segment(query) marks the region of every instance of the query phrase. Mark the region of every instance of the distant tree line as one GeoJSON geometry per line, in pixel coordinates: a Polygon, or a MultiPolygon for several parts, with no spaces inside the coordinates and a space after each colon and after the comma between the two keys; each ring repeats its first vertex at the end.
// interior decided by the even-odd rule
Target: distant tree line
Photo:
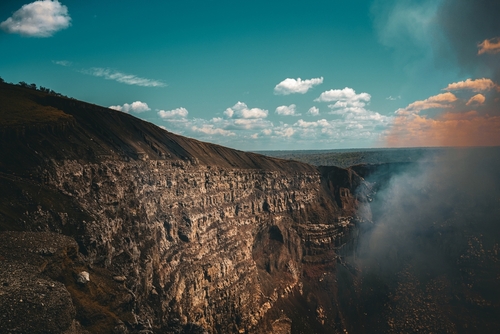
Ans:
{"type": "MultiPolygon", "coordinates": [[[[41,86],[38,88],[37,89],[37,85],[34,83],[29,84],[23,81],[21,81],[16,85],[25,88],[31,89],[46,93],[51,95],[68,98],[68,97],[64,95],[54,91],[54,90],[41,86]]],[[[0,79],[0,83],[5,83],[5,81],[1,76],[0,79]]]]}
{"type": "Polygon", "coordinates": [[[34,83],[29,84],[23,81],[18,82],[18,86],[31,89],[40,91],[46,93],[51,94],[49,95],[67,97],[51,89],[41,86],[38,88],[37,89],[37,85],[34,83]]]}

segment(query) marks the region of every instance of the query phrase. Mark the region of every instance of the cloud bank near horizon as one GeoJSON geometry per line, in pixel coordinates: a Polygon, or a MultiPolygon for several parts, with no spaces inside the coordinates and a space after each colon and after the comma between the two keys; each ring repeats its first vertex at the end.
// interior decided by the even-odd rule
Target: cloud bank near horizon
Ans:
{"type": "Polygon", "coordinates": [[[395,113],[396,117],[386,133],[385,138],[386,147],[399,147],[420,146],[424,147],[435,146],[495,146],[500,145],[500,91],[496,88],[499,86],[490,79],[483,78],[474,80],[470,79],[449,84],[444,90],[448,91],[420,101],[416,101],[403,108],[398,109],[395,113]],[[436,109],[438,113],[422,113],[429,109],[436,109]]]}

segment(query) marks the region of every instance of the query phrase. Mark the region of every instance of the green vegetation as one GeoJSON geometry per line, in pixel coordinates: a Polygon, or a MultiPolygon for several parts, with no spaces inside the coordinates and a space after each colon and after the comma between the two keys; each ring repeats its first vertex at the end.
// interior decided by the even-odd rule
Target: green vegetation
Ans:
{"type": "Polygon", "coordinates": [[[34,125],[47,124],[70,119],[73,117],[51,106],[46,106],[41,103],[48,94],[57,95],[57,93],[52,94],[50,90],[42,87],[44,91],[38,91],[35,84],[27,84],[21,81],[18,86],[1,82],[0,85],[0,99],[2,102],[0,105],[0,126],[11,127],[29,125],[34,125]]]}

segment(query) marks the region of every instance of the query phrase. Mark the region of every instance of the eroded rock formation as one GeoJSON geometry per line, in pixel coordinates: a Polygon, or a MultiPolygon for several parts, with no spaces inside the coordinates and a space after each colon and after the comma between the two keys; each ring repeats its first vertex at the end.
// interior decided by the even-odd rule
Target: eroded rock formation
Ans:
{"type": "MultiPolygon", "coordinates": [[[[93,332],[183,332],[234,333],[290,332],[294,326],[302,326],[305,331],[339,332],[343,331],[342,314],[335,302],[335,291],[328,297],[319,295],[321,282],[334,270],[337,259],[336,250],[348,243],[358,224],[370,219],[369,188],[355,172],[333,167],[320,170],[306,164],[270,158],[200,142],[172,134],[123,113],[63,98],[57,98],[2,84],[2,94],[17,94],[38,106],[50,105],[68,116],[62,120],[46,120],[53,125],[18,124],[2,128],[2,157],[0,163],[0,183],[3,191],[0,224],[2,230],[33,231],[29,238],[48,237],[42,231],[64,234],[76,241],[73,256],[59,257],[59,274],[52,274],[38,268],[21,269],[36,279],[53,281],[68,305],[66,327],[49,329],[54,332],[89,330],[93,332]],[[75,276],[84,270],[90,273],[90,281],[85,285],[76,283],[75,276]],[[299,315],[301,307],[309,311],[299,315]]],[[[8,283],[0,287],[0,304],[4,305],[13,293],[8,272],[4,270],[1,277],[8,283]]],[[[2,255],[2,260],[11,263],[10,247],[2,255]]],[[[7,321],[0,317],[0,328],[8,328],[7,321]]],[[[1,238],[14,238],[14,234],[3,234],[1,238]]]]}

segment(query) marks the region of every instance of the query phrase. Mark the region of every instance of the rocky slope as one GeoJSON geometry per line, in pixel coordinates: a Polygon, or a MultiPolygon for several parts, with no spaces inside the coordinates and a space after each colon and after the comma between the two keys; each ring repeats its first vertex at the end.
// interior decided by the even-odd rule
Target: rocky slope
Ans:
{"type": "Polygon", "coordinates": [[[332,167],[318,169],[306,164],[242,152],[176,135],[124,113],[7,84],[0,84],[1,106],[0,143],[0,227],[1,233],[0,261],[6,264],[0,273],[0,309],[11,308],[0,316],[0,330],[19,333],[35,327],[50,332],[128,332],[189,333],[341,332],[345,329],[344,316],[336,300],[335,277],[339,249],[349,243],[358,226],[371,218],[368,203],[371,188],[353,171],[332,167]],[[28,324],[22,324],[25,304],[11,303],[11,299],[22,296],[25,290],[39,316],[28,324]],[[60,308],[65,308],[64,321],[53,327],[54,316],[60,308]],[[90,282],[77,282],[81,272],[89,273],[90,282]],[[42,304],[37,299],[41,294],[52,300],[42,304]],[[324,288],[332,289],[325,295],[324,288]]]}

